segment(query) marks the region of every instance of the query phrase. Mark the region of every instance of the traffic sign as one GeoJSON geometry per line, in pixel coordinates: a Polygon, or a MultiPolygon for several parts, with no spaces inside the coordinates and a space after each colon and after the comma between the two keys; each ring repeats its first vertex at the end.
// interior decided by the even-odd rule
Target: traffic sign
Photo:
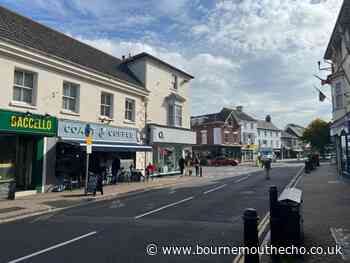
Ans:
{"type": "Polygon", "coordinates": [[[87,145],[92,145],[92,136],[89,136],[85,138],[85,141],[87,145]]]}
{"type": "Polygon", "coordinates": [[[86,150],[87,154],[91,154],[92,152],[92,144],[87,144],[86,146],[86,150]]]}
{"type": "Polygon", "coordinates": [[[86,124],[84,131],[85,137],[89,137],[91,134],[92,130],[90,124],[86,124]]]}

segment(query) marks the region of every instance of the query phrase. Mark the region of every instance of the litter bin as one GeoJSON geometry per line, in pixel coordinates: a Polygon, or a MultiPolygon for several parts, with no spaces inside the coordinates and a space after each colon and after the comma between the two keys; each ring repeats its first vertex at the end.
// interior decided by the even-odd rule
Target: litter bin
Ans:
{"type": "Polygon", "coordinates": [[[290,246],[294,245],[299,247],[303,245],[304,235],[303,227],[302,206],[302,191],[296,188],[288,188],[283,191],[278,199],[279,216],[280,228],[280,234],[279,234],[281,238],[280,243],[281,246],[290,246]]]}

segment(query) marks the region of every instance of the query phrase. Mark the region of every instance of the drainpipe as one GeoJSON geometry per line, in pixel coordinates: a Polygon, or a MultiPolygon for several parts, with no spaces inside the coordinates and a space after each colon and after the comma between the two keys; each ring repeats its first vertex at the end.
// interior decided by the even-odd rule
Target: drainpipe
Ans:
{"type": "MultiPolygon", "coordinates": [[[[144,99],[145,110],[144,121],[144,134],[143,132],[144,137],[144,141],[146,140],[147,142],[146,138],[148,135],[146,131],[147,131],[147,121],[148,115],[147,111],[148,103],[148,99],[146,96],[144,99]]],[[[147,166],[147,153],[145,150],[144,155],[144,172],[145,174],[145,170],[147,166]]]]}

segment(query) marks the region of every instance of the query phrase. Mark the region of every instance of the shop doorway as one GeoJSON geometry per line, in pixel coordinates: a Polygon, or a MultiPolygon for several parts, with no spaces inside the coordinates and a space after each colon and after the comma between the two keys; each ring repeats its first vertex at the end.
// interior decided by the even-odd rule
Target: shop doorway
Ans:
{"type": "Polygon", "coordinates": [[[16,167],[16,186],[18,190],[32,190],[32,175],[34,151],[34,141],[32,138],[23,136],[17,136],[16,167]]]}

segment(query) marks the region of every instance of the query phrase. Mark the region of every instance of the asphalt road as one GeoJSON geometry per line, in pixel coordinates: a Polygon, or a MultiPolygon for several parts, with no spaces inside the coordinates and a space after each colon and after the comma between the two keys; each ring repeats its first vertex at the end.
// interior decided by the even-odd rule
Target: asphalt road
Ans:
{"type": "MultiPolygon", "coordinates": [[[[19,221],[0,225],[0,262],[116,262],[233,262],[234,255],[202,255],[207,253],[210,246],[238,246],[242,244],[242,214],[245,208],[252,207],[257,209],[260,219],[268,212],[268,190],[270,185],[277,185],[279,189],[283,189],[300,169],[300,166],[295,166],[274,167],[271,174],[272,180],[266,181],[263,171],[251,172],[244,167],[216,168],[221,175],[215,178],[215,171],[188,185],[153,190],[135,195],[96,203],[52,214],[29,218],[19,221]],[[189,255],[164,255],[162,246],[188,246],[192,249],[189,255]],[[157,247],[157,255],[147,255],[146,247],[154,243],[157,247]],[[203,252],[201,255],[195,255],[196,252],[203,252]]],[[[155,253],[154,247],[150,246],[150,252],[155,253]]]]}

